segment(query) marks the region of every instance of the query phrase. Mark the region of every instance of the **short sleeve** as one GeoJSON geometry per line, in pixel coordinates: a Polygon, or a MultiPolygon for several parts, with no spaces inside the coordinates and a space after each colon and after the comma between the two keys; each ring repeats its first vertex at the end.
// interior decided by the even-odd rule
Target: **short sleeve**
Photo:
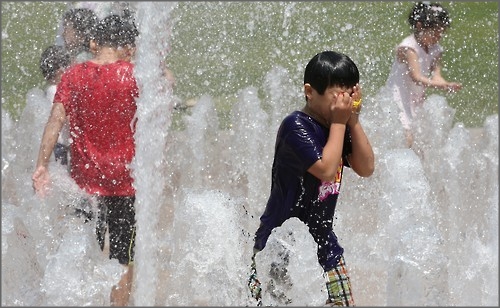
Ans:
{"type": "Polygon", "coordinates": [[[323,146],[326,142],[325,130],[305,116],[301,116],[297,114],[293,114],[284,120],[282,130],[284,131],[283,136],[283,141],[286,145],[286,148],[293,153],[297,160],[302,165],[300,169],[306,170],[322,157],[323,146]]]}

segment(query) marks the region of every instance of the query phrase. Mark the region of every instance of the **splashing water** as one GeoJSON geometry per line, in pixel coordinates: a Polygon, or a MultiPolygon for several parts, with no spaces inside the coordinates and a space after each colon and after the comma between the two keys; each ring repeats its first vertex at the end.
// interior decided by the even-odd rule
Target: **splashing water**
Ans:
{"type": "MultiPolygon", "coordinates": [[[[221,130],[213,97],[204,94],[184,117],[185,129],[171,129],[174,96],[161,76],[160,60],[169,43],[164,25],[174,4],[149,2],[137,4],[137,22],[142,34],[137,43],[136,75],[142,92],[138,101],[137,154],[132,166],[137,188],[137,236],[133,304],[139,306],[255,306],[246,284],[250,270],[253,236],[268,197],[275,134],[280,121],[289,111],[290,100],[303,104],[302,94],[283,67],[275,67],[268,72],[262,86],[267,96],[261,100],[256,87],[236,88],[237,99],[231,110],[229,128],[221,130]]],[[[498,304],[498,114],[488,117],[478,133],[453,122],[454,111],[442,96],[431,95],[416,120],[415,149],[405,149],[403,133],[390,103],[379,95],[365,99],[361,120],[372,143],[376,156],[376,171],[371,178],[359,178],[347,168],[333,228],[344,247],[356,304],[361,306],[450,305],[469,306],[498,304]]],[[[98,248],[92,225],[73,215],[72,206],[82,195],[61,165],[51,162],[52,189],[48,198],[41,200],[33,195],[30,178],[40,137],[40,127],[10,121],[9,114],[2,110],[2,305],[36,306],[41,305],[109,306],[109,291],[121,275],[122,268],[98,248]]],[[[327,297],[321,269],[316,260],[316,245],[303,224],[293,217],[273,232],[266,247],[256,258],[259,278],[262,284],[264,305],[321,306],[327,297]]],[[[35,89],[28,96],[28,100],[41,101],[44,95],[35,89]]],[[[24,112],[37,115],[36,105],[28,103],[24,112]]],[[[45,123],[44,117],[31,123],[45,123]]]]}

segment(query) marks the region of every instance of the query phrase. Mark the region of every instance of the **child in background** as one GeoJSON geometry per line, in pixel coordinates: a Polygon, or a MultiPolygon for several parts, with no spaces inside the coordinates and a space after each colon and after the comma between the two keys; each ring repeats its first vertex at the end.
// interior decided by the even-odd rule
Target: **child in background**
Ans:
{"type": "MultiPolygon", "coordinates": [[[[105,1],[81,1],[73,2],[68,5],[69,10],[81,9],[90,10],[96,14],[99,20],[111,15],[118,15],[126,22],[130,24],[132,33],[138,33],[134,22],[136,11],[137,2],[131,2],[113,1],[109,2],[105,1]]],[[[161,67],[163,74],[167,81],[168,87],[174,89],[176,86],[176,80],[172,71],[168,66],[167,62],[162,60],[161,67]]],[[[121,50],[124,60],[128,61],[132,61],[136,51],[135,40],[136,35],[132,34],[133,38],[134,44],[124,44],[121,50]]],[[[196,103],[196,101],[192,100],[185,102],[181,102],[179,98],[174,97],[175,100],[174,109],[178,109],[183,110],[189,107],[193,107],[196,103]]],[[[164,26],[171,30],[172,25],[170,23],[164,26]]]]}
{"type": "Polygon", "coordinates": [[[119,15],[111,15],[100,21],[96,28],[94,39],[95,57],[91,60],[73,65],[65,71],[58,86],[53,103],[51,113],[45,127],[41,142],[35,171],[32,176],[33,187],[39,196],[44,197],[50,184],[49,159],[62,127],[68,118],[72,141],[70,145],[71,154],[70,175],[79,187],[88,193],[88,200],[96,200],[98,209],[96,233],[100,247],[104,250],[106,230],[109,234],[109,259],[115,259],[126,268],[117,285],[113,286],[110,295],[111,306],[127,306],[132,288],[135,239],[135,190],[130,165],[135,155],[136,98],[140,95],[134,74],[134,66],[131,62],[122,60],[122,54],[117,50],[126,42],[130,42],[129,30],[119,15]]]}
{"type": "Polygon", "coordinates": [[[75,49],[80,49],[84,51],[76,51],[76,54],[81,54],[76,62],[80,62],[91,59],[92,55],[89,53],[92,49],[87,44],[91,39],[87,33],[87,30],[95,26],[95,23],[110,15],[119,15],[125,20],[130,19],[133,13],[132,8],[133,4],[128,2],[101,1],[68,2],[63,18],[58,27],[58,33],[56,37],[56,45],[60,45],[67,46],[68,49],[73,49],[72,46],[76,46],[75,49]],[[69,34],[65,34],[66,31],[71,32],[72,27],[79,35],[79,39],[69,34]]]}
{"type": "MultiPolygon", "coordinates": [[[[57,89],[57,85],[61,79],[61,77],[65,70],[70,66],[71,62],[70,56],[62,46],[52,45],[45,49],[42,54],[40,60],[40,69],[42,74],[48,85],[45,91],[47,99],[52,104],[57,89]]],[[[68,152],[69,136],[68,123],[66,122],[62,129],[57,142],[54,148],[54,152],[55,160],[60,162],[63,165],[68,165],[68,152]]]]}
{"type": "Polygon", "coordinates": [[[98,17],[93,10],[86,8],[74,8],[67,11],[63,16],[62,29],[62,37],[64,42],[64,46],[68,53],[69,53],[73,63],[80,63],[92,59],[92,51],[90,47],[90,43],[94,35],[96,26],[98,21],[98,17]]]}
{"type": "Polygon", "coordinates": [[[136,37],[140,34],[135,24],[134,19],[132,12],[128,9],[124,9],[122,17],[124,24],[124,30],[122,34],[122,39],[118,50],[121,55],[120,56],[123,60],[131,62],[135,56],[136,48],[136,37]]]}
{"type": "Polygon", "coordinates": [[[394,100],[397,104],[400,112],[399,118],[405,130],[408,148],[413,144],[412,121],[415,116],[417,108],[423,105],[425,98],[425,89],[430,87],[450,92],[458,91],[462,87],[460,83],[446,81],[441,74],[441,62],[443,50],[439,43],[445,32],[450,26],[451,20],[447,11],[440,4],[419,2],[414,7],[409,15],[408,20],[413,33],[402,40],[397,46],[395,52],[395,58],[386,85],[392,93],[394,100]]]}
{"type": "Polygon", "coordinates": [[[327,305],[352,306],[354,302],[343,256],[344,249],[340,245],[333,230],[334,215],[340,191],[344,167],[349,167],[360,176],[369,177],[374,171],[374,152],[359,120],[361,105],[361,93],[359,85],[359,72],[355,63],[346,55],[331,51],[325,51],[314,56],[306,66],[304,77],[304,92],[306,103],[302,110],[294,111],[283,120],[277,134],[272,172],[272,182],[270,195],[264,212],[260,218],[260,225],[255,234],[254,254],[252,258],[252,270],[248,285],[253,297],[260,303],[261,296],[254,255],[265,248],[268,239],[273,229],[280,226],[291,217],[297,217],[309,227],[309,231],[317,244],[318,263],[323,267],[328,295],[327,305]]]}

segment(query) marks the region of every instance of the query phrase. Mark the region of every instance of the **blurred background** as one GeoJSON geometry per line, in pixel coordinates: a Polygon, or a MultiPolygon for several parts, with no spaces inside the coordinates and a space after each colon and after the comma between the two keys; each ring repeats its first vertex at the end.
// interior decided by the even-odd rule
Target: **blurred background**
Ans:
{"type": "MultiPolygon", "coordinates": [[[[373,96],[386,81],[393,58],[393,47],[410,33],[407,17],[414,2],[200,2],[182,1],[177,4],[172,13],[171,48],[165,58],[178,81],[174,94],[182,100],[196,99],[206,93],[214,98],[218,115],[224,118],[236,99],[236,92],[248,86],[258,86],[262,84],[266,73],[278,65],[288,70],[292,83],[297,85],[297,91],[301,91],[304,65],[317,52],[328,49],[336,50],[347,54],[359,65],[364,96],[373,96]]],[[[456,122],[461,122],[470,127],[482,126],[484,119],[489,115],[498,113],[498,3],[493,1],[483,2],[439,2],[449,11],[453,24],[441,42],[445,50],[443,62],[445,79],[463,82],[464,88],[460,93],[444,94],[450,106],[456,109],[456,122]]],[[[25,104],[27,91],[34,87],[42,87],[44,82],[38,67],[41,52],[49,45],[54,43],[59,21],[69,2],[34,2],[2,2],[2,107],[8,110],[14,118],[18,117],[25,104]]],[[[295,106],[302,101],[289,102],[295,106]]]]}

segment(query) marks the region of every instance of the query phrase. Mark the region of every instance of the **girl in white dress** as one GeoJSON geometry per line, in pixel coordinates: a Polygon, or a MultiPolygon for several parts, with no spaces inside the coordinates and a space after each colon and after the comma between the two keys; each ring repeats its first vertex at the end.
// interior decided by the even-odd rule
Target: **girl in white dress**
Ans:
{"type": "Polygon", "coordinates": [[[395,49],[395,58],[386,84],[399,108],[399,118],[405,130],[407,144],[410,148],[413,142],[412,121],[418,108],[423,105],[425,98],[425,89],[430,87],[452,92],[460,90],[463,86],[459,83],[446,81],[441,74],[441,61],[443,49],[439,43],[445,31],[450,25],[451,20],[447,11],[438,3],[418,2],[413,8],[409,15],[408,21],[412,29],[413,33],[402,40],[395,49]]]}

